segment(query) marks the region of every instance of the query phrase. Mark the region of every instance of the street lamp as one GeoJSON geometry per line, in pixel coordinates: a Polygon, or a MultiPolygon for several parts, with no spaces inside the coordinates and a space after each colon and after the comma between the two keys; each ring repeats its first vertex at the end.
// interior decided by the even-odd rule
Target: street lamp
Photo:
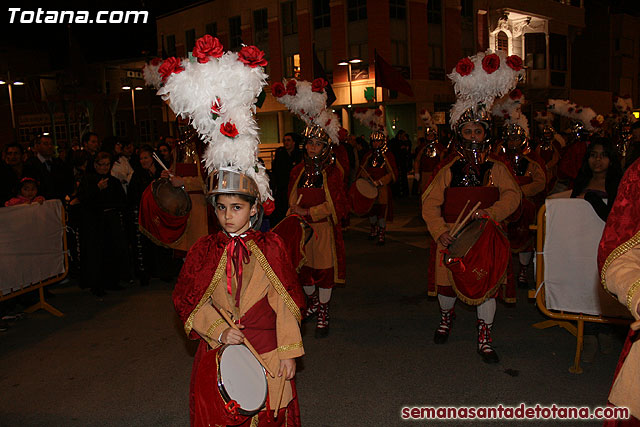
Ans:
{"type": "Polygon", "coordinates": [[[14,86],[21,86],[25,83],[21,81],[12,81],[8,71],[6,80],[0,78],[0,85],[4,85],[7,84],[8,86],[9,97],[10,103],[10,107],[12,119],[12,125],[15,130],[15,126],[16,128],[15,120],[14,105],[13,101],[12,88],[14,86]]]}
{"type": "Polygon", "coordinates": [[[124,85],[126,86],[122,86],[122,90],[130,90],[131,92],[132,106],[133,115],[133,119],[134,125],[137,125],[136,121],[135,100],[135,91],[143,90],[143,87],[139,86],[134,87],[132,86],[124,85]]]}

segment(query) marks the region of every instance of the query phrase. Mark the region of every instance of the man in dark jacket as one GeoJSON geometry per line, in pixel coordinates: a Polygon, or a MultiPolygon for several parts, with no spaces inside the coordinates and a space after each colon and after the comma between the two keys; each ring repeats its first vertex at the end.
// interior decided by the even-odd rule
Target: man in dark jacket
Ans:
{"type": "Polygon", "coordinates": [[[25,176],[33,178],[39,183],[39,194],[46,199],[59,199],[64,201],[65,196],[73,192],[74,183],[72,170],[58,158],[54,157],[55,148],[51,137],[47,134],[37,136],[34,145],[35,156],[27,160],[24,165],[23,174],[25,176]]]}

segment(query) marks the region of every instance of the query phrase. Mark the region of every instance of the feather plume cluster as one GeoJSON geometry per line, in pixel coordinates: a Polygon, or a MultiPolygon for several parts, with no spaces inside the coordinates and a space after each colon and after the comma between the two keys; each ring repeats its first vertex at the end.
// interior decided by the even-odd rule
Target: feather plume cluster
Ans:
{"type": "Polygon", "coordinates": [[[143,68],[143,75],[145,83],[148,86],[158,89],[162,86],[162,77],[158,70],[162,62],[159,58],[156,58],[149,63],[147,63],[143,68]]]}
{"type": "Polygon", "coordinates": [[[386,136],[387,132],[385,124],[385,120],[383,111],[378,107],[373,109],[364,107],[354,108],[353,116],[363,125],[369,128],[374,132],[378,131],[383,132],[386,136]]]}
{"type": "Polygon", "coordinates": [[[327,98],[326,92],[324,88],[327,82],[320,78],[311,82],[293,79],[288,81],[285,89],[285,84],[277,82],[272,85],[272,93],[278,102],[286,106],[288,110],[300,117],[307,125],[317,125],[324,129],[328,136],[330,137],[333,144],[338,144],[340,140],[339,135],[341,124],[338,116],[329,109],[326,108],[327,98]]]}
{"type": "MultiPolygon", "coordinates": [[[[220,56],[209,56],[195,60],[170,58],[164,62],[171,61],[183,69],[174,67],[167,70],[161,65],[157,72],[164,83],[157,92],[169,105],[176,115],[189,120],[191,125],[207,145],[203,161],[209,172],[225,167],[245,174],[256,181],[263,202],[271,198],[268,181],[264,166],[258,161],[259,145],[259,130],[254,116],[256,111],[254,104],[266,83],[267,77],[262,66],[266,61],[248,64],[246,55],[257,52],[262,53],[253,47],[245,47],[239,52],[220,52],[220,56]],[[245,55],[245,49],[251,51],[245,55]]],[[[157,82],[152,65],[145,69],[145,74],[150,76],[149,83],[157,82]]]]}
{"type": "Polygon", "coordinates": [[[420,111],[420,117],[422,120],[426,129],[427,128],[437,129],[437,125],[433,119],[429,111],[425,109],[424,109],[420,111]]]}
{"type": "Polygon", "coordinates": [[[521,127],[527,136],[529,136],[529,126],[527,117],[521,111],[522,106],[525,102],[525,97],[519,89],[515,89],[510,92],[508,96],[505,96],[495,101],[491,112],[493,116],[501,117],[505,120],[505,124],[515,124],[521,127]]]}
{"type": "Polygon", "coordinates": [[[594,110],[588,107],[583,107],[571,102],[567,100],[549,99],[547,105],[548,111],[568,118],[581,123],[589,132],[593,132],[600,128],[604,122],[604,118],[602,115],[598,115],[594,110]]]}
{"type": "Polygon", "coordinates": [[[454,85],[454,89],[457,99],[451,110],[451,126],[454,127],[464,112],[471,109],[476,113],[480,108],[490,111],[496,98],[500,98],[515,88],[518,82],[524,75],[524,69],[521,58],[516,55],[507,56],[505,52],[488,50],[484,52],[479,52],[474,56],[462,58],[448,76],[454,85]]]}

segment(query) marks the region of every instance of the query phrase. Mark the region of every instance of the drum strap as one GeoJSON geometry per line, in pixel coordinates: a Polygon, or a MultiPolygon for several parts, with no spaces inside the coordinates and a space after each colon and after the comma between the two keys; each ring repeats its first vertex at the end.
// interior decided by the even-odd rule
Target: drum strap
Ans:
{"type": "Polygon", "coordinates": [[[235,271],[237,277],[236,302],[236,306],[239,306],[242,283],[242,278],[243,264],[249,263],[250,259],[250,252],[245,242],[239,235],[231,238],[226,248],[228,255],[226,267],[227,285],[227,290],[230,295],[232,294],[232,284],[234,273],[235,271]]]}

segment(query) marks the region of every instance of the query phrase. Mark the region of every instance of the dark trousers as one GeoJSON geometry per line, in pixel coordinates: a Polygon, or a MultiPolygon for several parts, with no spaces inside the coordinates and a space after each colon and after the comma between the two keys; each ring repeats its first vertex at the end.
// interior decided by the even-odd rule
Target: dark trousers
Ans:
{"type": "Polygon", "coordinates": [[[102,212],[84,212],[81,231],[82,257],[82,278],[84,286],[89,287],[95,291],[117,285],[119,280],[126,277],[129,271],[128,247],[123,225],[121,212],[115,209],[102,212]]]}

